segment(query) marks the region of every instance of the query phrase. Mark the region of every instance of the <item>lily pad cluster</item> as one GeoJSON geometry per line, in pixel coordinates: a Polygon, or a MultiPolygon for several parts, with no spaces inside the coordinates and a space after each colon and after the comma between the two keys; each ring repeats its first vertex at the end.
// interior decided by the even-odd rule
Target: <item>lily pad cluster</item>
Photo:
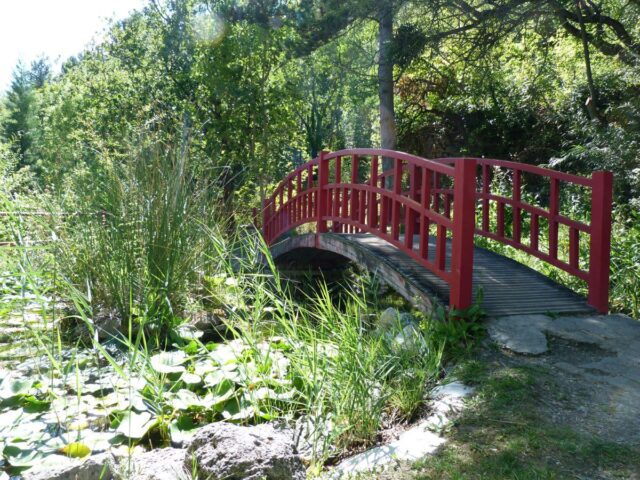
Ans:
{"type": "Polygon", "coordinates": [[[19,471],[44,462],[59,462],[124,446],[158,447],[168,445],[179,446],[186,442],[199,426],[219,420],[241,423],[257,423],[275,418],[294,409],[300,394],[293,384],[287,352],[292,348],[281,339],[275,338],[252,346],[237,339],[226,343],[199,344],[198,350],[189,354],[182,350],[165,351],[148,356],[141,352],[133,358],[126,352],[115,365],[105,362],[95,352],[81,351],[67,358],[64,369],[28,369],[29,365],[42,365],[47,361],[21,363],[22,369],[12,373],[3,372],[0,394],[0,446],[5,466],[10,471],[19,471]]]}

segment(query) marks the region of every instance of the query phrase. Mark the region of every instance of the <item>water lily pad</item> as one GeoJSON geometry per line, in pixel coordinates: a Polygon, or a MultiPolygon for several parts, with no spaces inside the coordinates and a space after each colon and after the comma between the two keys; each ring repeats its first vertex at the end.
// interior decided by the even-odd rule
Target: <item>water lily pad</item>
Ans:
{"type": "Polygon", "coordinates": [[[208,387],[214,387],[218,385],[225,380],[227,380],[226,373],[219,369],[212,372],[206,374],[204,378],[204,385],[208,387]]]}
{"type": "Polygon", "coordinates": [[[210,359],[203,359],[205,360],[200,360],[195,363],[194,368],[194,373],[198,375],[203,376],[210,372],[218,370],[219,366],[210,359]]]}
{"type": "Polygon", "coordinates": [[[202,382],[202,378],[198,375],[193,373],[185,372],[181,375],[180,380],[182,381],[186,384],[191,385],[196,385],[201,383],[202,382]]]}
{"type": "Polygon", "coordinates": [[[172,443],[179,445],[181,445],[190,440],[194,436],[197,431],[198,426],[190,415],[182,415],[170,422],[169,429],[172,443]]]}
{"type": "Polygon", "coordinates": [[[285,392],[279,393],[272,389],[267,387],[261,387],[251,393],[252,398],[256,400],[262,401],[266,400],[283,401],[288,401],[292,399],[294,395],[294,391],[290,390],[285,392]]]}
{"type": "Polygon", "coordinates": [[[86,445],[80,442],[73,442],[63,447],[60,452],[72,458],[83,458],[91,454],[91,449],[86,445]]]}
{"type": "Polygon", "coordinates": [[[209,357],[213,359],[217,363],[220,365],[224,365],[237,362],[237,359],[241,354],[244,348],[243,344],[238,344],[232,342],[228,344],[217,344],[217,347],[209,352],[209,357]]]}
{"type": "Polygon", "coordinates": [[[48,410],[51,406],[51,402],[46,400],[38,400],[35,396],[31,395],[27,395],[22,398],[22,404],[25,412],[33,413],[38,412],[43,412],[48,410]]]}
{"type": "Polygon", "coordinates": [[[27,394],[32,387],[34,383],[34,379],[15,379],[11,377],[6,377],[0,385],[0,399],[5,400],[16,396],[21,395],[27,394]]]}
{"type": "Polygon", "coordinates": [[[13,445],[7,445],[3,450],[3,455],[10,465],[14,467],[30,467],[43,457],[42,453],[35,450],[36,449],[23,448],[13,445]]]}
{"type": "Polygon", "coordinates": [[[123,417],[117,429],[117,432],[134,439],[139,439],[145,436],[150,429],[155,425],[156,419],[152,417],[151,413],[147,412],[138,413],[134,411],[127,411],[123,417]]]}
{"type": "Polygon", "coordinates": [[[256,417],[256,412],[253,406],[249,405],[237,398],[233,398],[226,403],[222,412],[223,417],[225,420],[236,421],[243,421],[256,417]]]}
{"type": "Polygon", "coordinates": [[[205,407],[200,397],[195,393],[191,391],[184,389],[180,389],[175,395],[171,402],[172,407],[176,410],[187,410],[187,409],[200,407],[201,408],[205,407]]]}
{"type": "Polygon", "coordinates": [[[165,374],[174,373],[180,373],[186,370],[182,364],[186,361],[187,357],[183,351],[179,350],[171,352],[162,352],[153,356],[151,359],[151,366],[159,373],[165,374]]]}
{"type": "Polygon", "coordinates": [[[229,380],[225,380],[205,396],[205,400],[208,404],[209,408],[213,408],[217,411],[222,411],[224,408],[227,401],[236,395],[236,391],[235,384],[229,380]]]}

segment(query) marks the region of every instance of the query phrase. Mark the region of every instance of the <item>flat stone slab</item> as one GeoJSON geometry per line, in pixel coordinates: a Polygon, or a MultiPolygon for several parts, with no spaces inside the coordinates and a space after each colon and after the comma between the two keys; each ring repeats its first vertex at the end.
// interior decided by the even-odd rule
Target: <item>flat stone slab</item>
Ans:
{"type": "Polygon", "coordinates": [[[516,315],[493,318],[488,321],[487,326],[488,333],[491,339],[505,348],[520,354],[537,355],[545,353],[548,349],[547,339],[544,332],[548,327],[552,319],[546,315],[534,314],[532,315],[516,315]]]}
{"type": "MultiPolygon", "coordinates": [[[[487,322],[487,328],[490,338],[504,348],[517,353],[535,355],[543,354],[548,350],[547,335],[563,339],[572,342],[592,345],[612,353],[617,359],[604,362],[609,368],[623,373],[628,366],[635,371],[640,364],[640,322],[622,314],[577,316],[562,316],[555,319],[545,315],[515,315],[491,318],[487,322]]],[[[599,368],[594,363],[590,368],[599,368]]],[[[633,378],[640,380],[640,374],[633,378]]]]}
{"type": "Polygon", "coordinates": [[[430,397],[432,401],[432,413],[428,418],[401,434],[398,439],[386,445],[379,446],[345,460],[329,473],[328,478],[334,479],[365,478],[366,473],[382,471],[390,465],[397,461],[416,461],[434,453],[447,440],[438,433],[450,422],[452,417],[464,407],[464,400],[473,393],[474,389],[459,382],[452,382],[436,388],[431,392],[430,397]]]}

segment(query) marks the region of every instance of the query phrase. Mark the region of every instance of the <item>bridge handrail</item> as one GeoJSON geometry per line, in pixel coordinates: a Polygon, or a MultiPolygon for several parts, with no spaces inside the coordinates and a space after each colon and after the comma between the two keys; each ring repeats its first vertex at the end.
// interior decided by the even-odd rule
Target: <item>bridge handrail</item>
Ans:
{"type": "MultiPolygon", "coordinates": [[[[605,171],[594,171],[591,178],[518,162],[483,158],[474,158],[475,162],[480,166],[482,179],[478,184],[482,186],[475,196],[483,203],[481,224],[476,230],[476,234],[504,243],[536,257],[587,282],[588,286],[588,303],[597,308],[601,312],[607,312],[608,305],[610,249],[613,179],[612,173],[605,171]],[[580,222],[560,213],[560,182],[586,187],[591,190],[591,218],[589,223],[580,222]],[[549,178],[549,210],[525,202],[522,198],[522,172],[549,178]],[[490,193],[490,166],[506,169],[513,171],[512,193],[511,197],[490,193]],[[560,260],[558,253],[559,242],[557,229],[561,224],[569,228],[569,261],[560,260]],[[588,269],[583,269],[580,264],[580,232],[590,236],[588,269]],[[545,218],[548,223],[549,239],[548,252],[540,251],[539,242],[539,218],[545,218]],[[521,212],[527,212],[531,216],[530,237],[529,245],[524,244],[521,239],[521,212]],[[505,235],[504,224],[504,205],[510,206],[513,210],[513,230],[511,238],[505,235]],[[498,223],[496,232],[491,231],[489,224],[488,205],[491,200],[497,204],[498,223]]],[[[449,164],[464,160],[464,158],[435,158],[434,162],[449,164]]]]}
{"type": "Polygon", "coordinates": [[[266,241],[270,244],[293,227],[312,222],[316,224],[316,232],[370,232],[388,241],[450,284],[450,305],[460,308],[468,306],[472,301],[471,275],[473,260],[473,234],[475,167],[471,165],[443,165],[408,153],[382,149],[349,149],[332,152],[323,152],[316,158],[298,167],[285,178],[265,201],[263,208],[263,231],[266,241]],[[439,176],[449,176],[455,184],[455,203],[440,201],[430,191],[433,179],[439,176]],[[342,181],[342,158],[351,158],[350,182],[342,181]],[[394,166],[393,180],[379,170],[384,159],[391,159],[394,166]],[[359,174],[363,157],[371,157],[367,179],[362,181],[359,174]],[[411,184],[409,192],[405,192],[402,187],[404,173],[408,168],[412,171],[407,181],[411,184]],[[413,249],[414,235],[419,229],[421,241],[418,249],[413,249]],[[429,227],[435,228],[434,245],[429,245],[429,227]],[[424,177],[422,198],[418,189],[417,176],[424,177]],[[401,234],[401,224],[407,223],[403,238],[401,234]],[[452,205],[454,218],[461,219],[456,222],[450,218],[452,205]],[[453,252],[447,263],[447,248],[453,252]],[[394,187],[388,188],[390,179],[394,187]],[[430,199],[423,202],[419,198],[430,199]]]}
{"type": "Polygon", "coordinates": [[[600,311],[608,310],[608,295],[612,189],[612,173],[595,171],[591,178],[512,161],[467,157],[427,159],[403,152],[381,149],[359,148],[326,152],[298,167],[283,180],[263,204],[263,228],[266,241],[271,243],[288,230],[306,223],[316,223],[316,232],[369,232],[387,240],[448,282],[452,292],[451,304],[460,308],[470,302],[472,272],[461,264],[474,262],[472,256],[462,251],[473,245],[474,233],[517,248],[586,281],[589,287],[588,302],[600,311]],[[591,218],[589,224],[564,216],[560,210],[560,182],[591,189],[591,218]],[[549,182],[549,208],[528,203],[522,196],[523,173],[547,178],[549,182]],[[511,171],[512,190],[510,196],[492,191],[492,174],[495,168],[511,171]],[[558,255],[558,233],[560,225],[569,229],[569,245],[568,260],[558,255]],[[580,260],[580,234],[590,235],[588,269],[582,268],[580,260]],[[540,219],[546,219],[548,234],[548,251],[543,251],[540,240],[540,219]],[[436,225],[435,260],[429,258],[429,225],[436,225]],[[362,181],[359,171],[364,156],[370,158],[369,177],[362,181]],[[342,181],[342,160],[351,158],[350,180],[342,181]],[[529,243],[523,242],[524,216],[529,215],[529,243]],[[394,167],[379,172],[380,159],[391,159],[394,167]],[[445,251],[451,247],[451,265],[445,265],[445,251]],[[414,232],[419,234],[419,248],[417,252],[413,247],[414,232]],[[496,219],[490,222],[491,205],[496,207],[496,219]],[[509,221],[504,213],[507,206],[512,210],[512,216],[509,221]],[[399,238],[403,227],[404,239],[399,238]],[[479,221],[476,225],[476,207],[479,221]],[[506,230],[510,220],[511,231],[506,230]]]}
{"type": "Polygon", "coordinates": [[[437,163],[446,164],[454,164],[458,161],[464,160],[472,158],[480,165],[487,165],[512,169],[516,169],[521,171],[551,178],[555,178],[559,180],[584,186],[590,187],[594,184],[591,178],[550,169],[545,167],[512,161],[478,157],[443,157],[431,159],[430,160],[437,163]]]}

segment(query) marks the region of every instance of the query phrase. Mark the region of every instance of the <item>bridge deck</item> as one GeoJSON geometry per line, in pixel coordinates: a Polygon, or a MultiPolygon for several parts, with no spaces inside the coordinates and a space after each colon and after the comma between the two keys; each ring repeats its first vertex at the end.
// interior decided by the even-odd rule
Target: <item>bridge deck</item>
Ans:
{"type": "MultiPolygon", "coordinates": [[[[483,307],[488,314],[494,316],[516,314],[547,313],[582,313],[593,312],[593,308],[588,305],[583,297],[543,275],[515,261],[477,246],[474,253],[474,264],[473,279],[474,299],[478,288],[482,287],[484,296],[483,307]]],[[[449,286],[437,276],[419,264],[409,256],[387,242],[375,236],[366,234],[327,234],[342,237],[341,241],[354,242],[364,247],[382,260],[393,265],[404,277],[411,280],[426,291],[430,291],[447,304],[449,296],[449,286]]],[[[430,258],[435,258],[435,239],[430,239],[430,258]]],[[[447,264],[449,263],[451,251],[448,244],[447,253],[447,264]]],[[[417,236],[414,245],[418,244],[417,236]]]]}

